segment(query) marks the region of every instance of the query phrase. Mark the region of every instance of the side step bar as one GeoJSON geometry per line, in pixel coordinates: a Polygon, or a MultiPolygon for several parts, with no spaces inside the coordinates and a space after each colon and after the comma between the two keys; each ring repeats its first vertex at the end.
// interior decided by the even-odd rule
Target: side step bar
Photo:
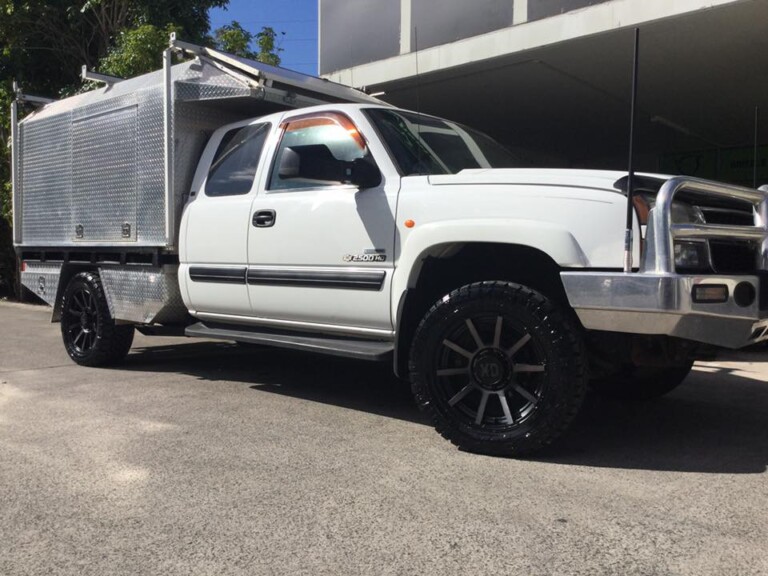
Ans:
{"type": "Polygon", "coordinates": [[[229,327],[210,327],[200,322],[185,328],[185,335],[191,337],[236,341],[305,351],[337,356],[373,361],[385,361],[390,360],[394,349],[394,343],[359,339],[350,339],[318,335],[303,335],[289,334],[229,327]]]}

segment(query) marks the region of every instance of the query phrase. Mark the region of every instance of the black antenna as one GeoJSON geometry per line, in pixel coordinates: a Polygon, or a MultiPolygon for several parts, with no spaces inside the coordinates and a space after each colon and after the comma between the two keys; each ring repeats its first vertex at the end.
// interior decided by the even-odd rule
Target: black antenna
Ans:
{"type": "Polygon", "coordinates": [[[754,139],[753,162],[753,188],[757,189],[758,169],[758,145],[759,123],[759,106],[755,106],[754,123],[754,139]]]}
{"type": "Polygon", "coordinates": [[[419,120],[416,125],[418,145],[418,161],[420,167],[423,160],[423,152],[422,147],[423,145],[421,135],[421,124],[420,83],[419,60],[418,33],[418,28],[414,26],[414,50],[415,62],[416,84],[416,107],[417,117],[419,120]]]}
{"type": "Polygon", "coordinates": [[[627,188],[627,209],[624,264],[624,272],[628,273],[632,272],[633,265],[632,261],[633,241],[634,208],[633,201],[634,175],[634,154],[637,92],[638,78],[639,48],[639,28],[635,28],[634,35],[634,51],[632,85],[630,130],[629,153],[627,188]]]}
{"type": "Polygon", "coordinates": [[[415,63],[416,85],[416,111],[420,116],[420,81],[419,62],[418,33],[418,29],[416,26],[414,29],[414,49],[415,63]]]}

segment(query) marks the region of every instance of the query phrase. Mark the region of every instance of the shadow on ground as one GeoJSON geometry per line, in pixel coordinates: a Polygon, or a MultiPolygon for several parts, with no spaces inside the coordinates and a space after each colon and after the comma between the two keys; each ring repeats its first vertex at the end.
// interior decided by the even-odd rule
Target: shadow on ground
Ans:
{"type": "MultiPolygon", "coordinates": [[[[705,371],[696,370],[681,388],[661,399],[647,403],[625,404],[589,394],[579,417],[565,437],[553,447],[534,457],[537,461],[571,465],[665,471],[716,473],[764,473],[768,465],[768,382],[760,381],[757,373],[747,374],[736,369],[707,367],[705,371]]],[[[170,346],[157,346],[135,349],[128,358],[123,368],[141,371],[185,373],[204,380],[240,382],[258,393],[279,394],[428,425],[413,403],[408,385],[394,378],[389,366],[289,351],[260,348],[244,348],[228,343],[197,342],[170,346]]],[[[768,354],[741,353],[726,360],[762,363],[768,361],[768,354]]]]}

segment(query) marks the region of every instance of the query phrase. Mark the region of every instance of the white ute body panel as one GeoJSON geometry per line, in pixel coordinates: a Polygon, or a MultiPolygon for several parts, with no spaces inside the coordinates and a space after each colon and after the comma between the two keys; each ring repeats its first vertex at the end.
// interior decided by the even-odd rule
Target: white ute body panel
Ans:
{"type": "Polygon", "coordinates": [[[281,122],[307,114],[307,109],[277,114],[222,127],[212,137],[203,155],[191,189],[197,192],[186,207],[181,226],[181,264],[179,276],[184,300],[193,315],[203,318],[280,327],[345,331],[386,335],[395,331],[395,312],[405,290],[415,284],[423,259],[449,245],[481,242],[522,245],[540,250],[563,268],[619,268],[622,262],[626,197],[612,187],[622,173],[567,170],[495,169],[465,170],[455,175],[401,177],[362,109],[372,107],[348,104],[313,107],[312,112],[342,111],[351,118],[365,138],[384,180],[377,189],[358,190],[354,185],[280,192],[267,190],[274,157],[281,135],[281,122]],[[373,249],[386,250],[386,263],[355,263],[354,267],[383,270],[386,276],[379,293],[309,287],[223,285],[189,281],[189,267],[196,264],[306,271],[352,266],[343,261],[344,256],[373,249]],[[234,127],[270,122],[271,130],[249,195],[209,198],[204,193],[209,165],[223,136],[234,127]],[[280,222],[266,231],[250,227],[250,217],[260,209],[275,209],[280,222]],[[416,222],[412,229],[403,225],[407,219],[416,222]]]}
{"type": "MultiPolygon", "coordinates": [[[[403,296],[416,287],[426,259],[446,257],[467,244],[480,243],[522,246],[539,251],[558,265],[568,300],[587,329],[666,335],[733,347],[768,338],[761,299],[740,307],[733,298],[717,306],[692,302],[692,285],[721,282],[733,287],[745,280],[760,294],[761,280],[756,276],[676,274],[645,268],[641,246],[645,243],[651,258],[670,253],[674,222],[666,222],[675,192],[667,193],[665,187],[687,188],[725,198],[741,197],[755,203],[757,214],[765,193],[700,181],[653,174],[638,174],[666,194],[664,212],[648,218],[661,237],[643,239],[641,223],[635,213],[632,259],[635,273],[623,274],[627,196],[620,188],[623,172],[563,169],[466,169],[455,174],[403,176],[365,111],[380,106],[339,103],[280,113],[224,127],[215,132],[202,156],[182,222],[179,278],[182,296],[191,314],[204,321],[384,340],[396,338],[403,296]],[[380,185],[363,189],[350,185],[316,185],[294,189],[269,189],[278,168],[285,123],[296,117],[317,117],[329,112],[343,113],[354,125],[350,132],[359,133],[382,176],[380,185]],[[224,134],[234,127],[266,122],[271,125],[250,192],[233,198],[209,198],[204,193],[210,162],[224,134]],[[192,268],[216,266],[218,274],[240,274],[240,284],[190,281],[192,268]],[[262,210],[276,211],[275,226],[259,230],[250,220],[262,210]]],[[[684,222],[680,234],[723,234],[684,222]]],[[[752,238],[765,232],[764,224],[751,231],[734,227],[734,234],[752,238]]]]}

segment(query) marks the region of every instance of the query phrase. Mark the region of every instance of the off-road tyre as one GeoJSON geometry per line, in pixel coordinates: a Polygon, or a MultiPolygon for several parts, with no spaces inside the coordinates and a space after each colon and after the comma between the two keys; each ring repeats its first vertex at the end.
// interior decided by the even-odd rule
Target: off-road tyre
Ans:
{"type": "Polygon", "coordinates": [[[630,364],[625,364],[618,374],[609,377],[590,380],[589,385],[592,390],[604,396],[624,401],[648,401],[664,396],[681,385],[692,370],[693,361],[681,366],[667,367],[640,367],[630,364]]]}
{"type": "Polygon", "coordinates": [[[415,332],[410,352],[409,369],[413,394],[419,408],[429,416],[437,431],[462,450],[493,455],[518,456],[529,454],[549,445],[562,435],[576,416],[582,404],[587,384],[584,343],[575,322],[543,294],[512,282],[489,281],[466,285],[443,297],[429,309],[415,332]]]}
{"type": "Polygon", "coordinates": [[[61,332],[66,351],[78,365],[97,367],[113,365],[123,360],[131,347],[134,335],[134,327],[130,325],[116,325],[110,313],[105,293],[99,275],[94,272],[81,272],[72,277],[67,286],[62,297],[61,319],[61,332]]]}

